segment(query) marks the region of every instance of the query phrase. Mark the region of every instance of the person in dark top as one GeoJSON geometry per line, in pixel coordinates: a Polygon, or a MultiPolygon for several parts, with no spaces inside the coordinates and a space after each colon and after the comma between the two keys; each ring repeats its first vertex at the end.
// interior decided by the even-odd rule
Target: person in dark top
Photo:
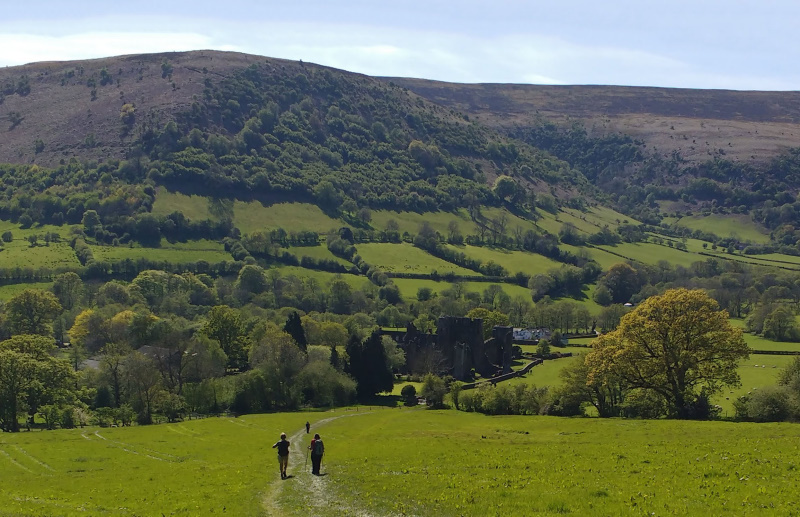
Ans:
{"type": "Polygon", "coordinates": [[[307,435],[310,431],[310,423],[307,421],[305,425],[307,433],[307,435]]]}
{"type": "Polygon", "coordinates": [[[315,434],[314,438],[308,448],[311,452],[312,468],[312,474],[316,475],[320,475],[320,472],[322,457],[324,453],[324,445],[321,439],[319,434],[315,434]]]}
{"type": "Polygon", "coordinates": [[[286,471],[287,470],[289,453],[290,443],[286,438],[286,433],[281,433],[280,437],[281,439],[272,446],[273,449],[277,448],[279,467],[281,475],[281,479],[285,479],[288,477],[286,471]]]}

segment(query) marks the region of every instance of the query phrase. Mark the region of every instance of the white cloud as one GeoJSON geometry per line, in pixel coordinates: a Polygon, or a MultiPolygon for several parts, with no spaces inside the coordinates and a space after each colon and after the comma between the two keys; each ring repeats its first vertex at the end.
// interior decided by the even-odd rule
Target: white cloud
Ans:
{"type": "Polygon", "coordinates": [[[496,30],[484,34],[469,33],[452,25],[447,29],[431,28],[424,30],[386,24],[318,22],[314,23],[256,19],[243,21],[145,16],[86,18],[69,22],[0,23],[0,66],[40,61],[84,59],[127,54],[204,49],[230,50],[316,63],[375,76],[405,76],[459,82],[493,82],[559,84],[612,84],[700,88],[787,89],[797,88],[798,75],[789,69],[757,68],[758,56],[751,57],[750,61],[731,60],[723,45],[718,48],[704,48],[695,53],[677,52],[673,44],[640,46],[635,43],[594,41],[583,42],[566,35],[550,35],[534,29],[524,34],[517,24],[517,32],[501,34],[496,30]]]}
{"type": "MultiPolygon", "coordinates": [[[[96,58],[128,54],[165,52],[170,51],[183,51],[208,48],[215,44],[208,36],[195,33],[109,32],[89,32],[62,36],[50,36],[34,34],[0,34],[0,65],[11,66],[40,61],[58,61],[96,58]]],[[[239,50],[233,45],[215,45],[217,50],[239,50]]]]}

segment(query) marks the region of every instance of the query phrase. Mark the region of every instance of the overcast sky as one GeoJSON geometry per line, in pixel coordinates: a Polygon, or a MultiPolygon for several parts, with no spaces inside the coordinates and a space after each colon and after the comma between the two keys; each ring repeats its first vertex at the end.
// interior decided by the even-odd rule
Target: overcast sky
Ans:
{"type": "Polygon", "coordinates": [[[125,54],[206,49],[228,50],[318,63],[368,75],[418,77],[445,81],[556,84],[604,84],[752,90],[800,90],[800,3],[796,0],[530,0],[443,0],[367,1],[283,0],[279,1],[139,0],[129,2],[85,0],[1,0],[0,35],[0,67],[39,61],[84,59],[125,54]]]}

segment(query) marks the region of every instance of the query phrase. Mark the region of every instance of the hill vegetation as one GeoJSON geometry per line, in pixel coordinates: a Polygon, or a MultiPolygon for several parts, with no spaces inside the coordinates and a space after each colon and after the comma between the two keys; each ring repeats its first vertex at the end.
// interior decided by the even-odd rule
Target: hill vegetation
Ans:
{"type": "MultiPolygon", "coordinates": [[[[31,333],[72,345],[58,354],[73,365],[68,376],[2,418],[6,429],[19,428],[19,417],[46,418],[48,427],[75,425],[78,420],[150,422],[160,417],[174,420],[187,413],[248,412],[350,403],[394,388],[385,378],[449,374],[436,360],[405,361],[400,348],[380,337],[378,328],[413,326],[428,333],[440,315],[490,314],[515,326],[548,327],[564,334],[616,329],[628,308],[674,287],[702,288],[730,315],[743,320],[752,337],[788,343],[800,342],[797,314],[798,284],[796,150],[747,163],[716,154],[707,161],[684,157],[678,148],[666,157],[640,134],[600,130],[588,115],[568,121],[528,113],[510,124],[502,114],[529,106],[518,90],[507,102],[474,108],[481,96],[456,97],[472,87],[432,90],[415,82],[376,79],[314,65],[219,52],[197,52],[30,65],[0,71],[4,94],[0,108],[10,122],[8,143],[0,151],[0,279],[0,336],[9,343],[9,360],[22,360],[31,333]],[[25,306],[39,319],[30,329],[16,308],[25,306]],[[371,379],[363,365],[377,364],[383,378],[371,379]]],[[[620,89],[600,91],[615,113],[636,111],[636,101],[619,107],[623,93],[640,95],[640,109],[674,114],[681,91],[664,104],[652,101],[652,93],[620,89]]],[[[730,117],[731,102],[749,97],[720,93],[721,112],[697,111],[695,117],[730,117]]],[[[542,398],[552,414],[568,414],[555,385],[542,398]]],[[[765,124],[779,123],[774,115],[753,108],[740,116],[765,124]]],[[[772,351],[794,351],[793,345],[773,344],[772,351]]],[[[588,407],[585,401],[569,410],[580,414],[588,407]]],[[[570,113],[589,109],[577,102],[570,113]]]]}

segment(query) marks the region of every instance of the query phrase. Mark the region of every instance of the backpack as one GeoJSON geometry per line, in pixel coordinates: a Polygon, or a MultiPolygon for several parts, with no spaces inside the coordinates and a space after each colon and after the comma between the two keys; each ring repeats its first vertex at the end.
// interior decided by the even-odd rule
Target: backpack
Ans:
{"type": "Polygon", "coordinates": [[[275,445],[277,445],[278,453],[280,456],[287,456],[289,453],[290,442],[285,440],[281,440],[275,445]]]}
{"type": "Polygon", "coordinates": [[[313,448],[313,454],[319,456],[323,455],[324,451],[324,445],[321,439],[319,439],[315,441],[313,448]]]}

